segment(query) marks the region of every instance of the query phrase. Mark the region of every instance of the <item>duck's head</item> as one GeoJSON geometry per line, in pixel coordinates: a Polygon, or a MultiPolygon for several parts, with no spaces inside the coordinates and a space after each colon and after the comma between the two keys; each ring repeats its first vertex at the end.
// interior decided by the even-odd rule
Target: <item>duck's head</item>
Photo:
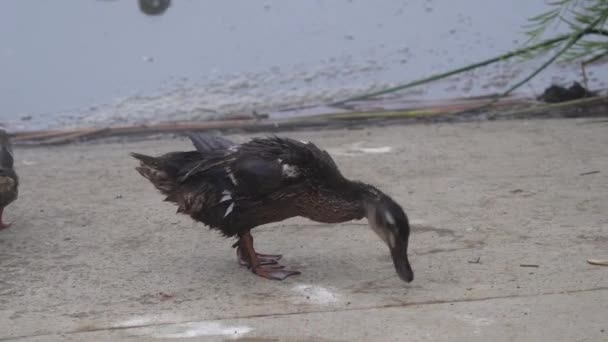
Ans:
{"type": "Polygon", "coordinates": [[[414,279],[413,271],[409,262],[407,253],[410,230],[408,219],[405,213],[399,204],[386,195],[382,195],[368,202],[366,206],[366,213],[370,226],[387,245],[389,247],[394,265],[398,275],[403,281],[410,282],[414,279]]]}

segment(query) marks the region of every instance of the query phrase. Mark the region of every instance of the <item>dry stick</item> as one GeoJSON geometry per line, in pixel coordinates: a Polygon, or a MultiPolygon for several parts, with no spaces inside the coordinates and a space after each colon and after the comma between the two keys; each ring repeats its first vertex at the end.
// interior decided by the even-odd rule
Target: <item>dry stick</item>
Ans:
{"type": "MultiPolygon", "coordinates": [[[[34,140],[39,140],[51,138],[57,136],[61,136],[66,134],[66,130],[49,130],[47,131],[36,131],[18,132],[13,134],[12,139],[13,141],[34,140]]],[[[80,130],[89,130],[87,129],[77,129],[80,130]]]]}
{"type": "MultiPolygon", "coordinates": [[[[65,131],[63,135],[46,140],[37,140],[27,145],[57,145],[69,143],[78,140],[82,141],[87,140],[93,137],[98,138],[104,137],[134,135],[139,134],[147,134],[170,133],[192,131],[200,131],[216,129],[236,129],[234,128],[265,130],[280,127],[288,129],[302,127],[320,127],[328,123],[319,120],[313,121],[305,121],[301,120],[293,121],[261,121],[251,122],[254,120],[223,120],[219,121],[196,123],[188,122],[138,126],[122,126],[104,129],[79,130],[73,131],[65,131]]],[[[23,145],[29,140],[20,140],[23,145]]]]}
{"type": "Polygon", "coordinates": [[[588,259],[587,262],[592,265],[604,266],[608,266],[608,259],[603,260],[597,259],[588,259]]]}
{"type": "MultiPolygon", "coordinates": [[[[251,132],[267,131],[274,129],[288,130],[299,129],[343,127],[350,121],[373,119],[417,119],[421,117],[435,117],[447,114],[453,114],[455,110],[470,111],[466,108],[448,106],[435,110],[424,115],[413,115],[409,112],[388,112],[384,113],[370,112],[347,113],[332,115],[325,115],[286,120],[234,120],[203,122],[178,122],[153,125],[125,126],[120,126],[104,129],[82,129],[63,131],[61,136],[53,135],[45,139],[38,138],[30,140],[26,139],[15,140],[18,144],[34,146],[56,145],[101,138],[144,134],[173,133],[189,131],[222,130],[239,128],[251,132]]],[[[585,106],[593,104],[608,104],[608,97],[595,97],[561,103],[537,106],[523,110],[505,112],[506,117],[524,113],[530,114],[549,111],[553,113],[558,113],[565,108],[569,108],[573,106],[585,106]]],[[[508,105],[508,101],[502,101],[501,105],[508,105]]],[[[28,132],[26,136],[32,136],[32,132],[28,132]]],[[[512,104],[518,104],[514,99],[512,104]]]]}

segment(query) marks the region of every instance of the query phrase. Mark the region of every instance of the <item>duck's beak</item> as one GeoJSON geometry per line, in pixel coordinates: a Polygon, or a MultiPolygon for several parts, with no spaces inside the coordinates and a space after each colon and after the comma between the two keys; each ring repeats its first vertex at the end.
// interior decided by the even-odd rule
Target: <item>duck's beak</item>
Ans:
{"type": "Polygon", "coordinates": [[[389,245],[390,250],[394,265],[399,278],[408,283],[414,280],[414,276],[413,271],[409,262],[407,254],[407,240],[396,238],[394,245],[389,245]]]}
{"type": "Polygon", "coordinates": [[[399,235],[392,230],[382,225],[379,225],[374,215],[368,215],[368,219],[371,227],[376,234],[386,243],[390,250],[394,265],[398,275],[403,281],[410,282],[414,279],[413,271],[409,262],[407,254],[409,236],[404,237],[399,235]]]}

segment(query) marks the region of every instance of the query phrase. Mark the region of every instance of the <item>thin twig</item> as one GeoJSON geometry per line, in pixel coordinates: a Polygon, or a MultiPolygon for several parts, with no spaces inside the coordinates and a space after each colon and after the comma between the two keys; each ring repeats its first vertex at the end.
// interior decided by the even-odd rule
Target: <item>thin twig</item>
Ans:
{"type": "Polygon", "coordinates": [[[586,34],[590,32],[597,25],[608,17],[608,11],[591,23],[585,28],[578,31],[574,34],[569,35],[569,39],[568,43],[553,56],[544,63],[538,68],[521,81],[517,83],[503,93],[500,97],[505,97],[518,88],[529,81],[550,65],[565,52],[568,50],[578,41],[586,34]]]}
{"type": "MultiPolygon", "coordinates": [[[[374,97],[398,91],[420,85],[441,79],[491,64],[509,59],[513,57],[525,54],[539,49],[554,45],[565,40],[572,38],[572,34],[566,34],[550,39],[544,41],[532,46],[515,50],[496,57],[492,58],[447,72],[433,75],[429,77],[398,86],[388,88],[374,92],[366,93],[328,104],[328,106],[337,107],[343,106],[348,102],[365,100],[374,97]]],[[[582,35],[592,34],[608,36],[608,30],[590,28],[592,29],[583,30],[582,35]]]]}
{"type": "Polygon", "coordinates": [[[555,44],[569,38],[569,35],[563,35],[540,43],[531,47],[516,50],[499,56],[476,63],[447,72],[433,75],[429,77],[411,82],[406,84],[388,88],[383,90],[352,97],[347,99],[335,102],[329,104],[329,106],[341,106],[348,102],[364,100],[373,97],[390,93],[412,87],[437,80],[484,66],[497,62],[505,60],[515,56],[524,54],[537,49],[555,44]]]}
{"type": "Polygon", "coordinates": [[[606,56],[608,56],[608,52],[604,52],[589,58],[589,59],[582,62],[581,63],[581,68],[585,89],[589,89],[587,82],[588,81],[586,71],[586,66],[606,56]]]}

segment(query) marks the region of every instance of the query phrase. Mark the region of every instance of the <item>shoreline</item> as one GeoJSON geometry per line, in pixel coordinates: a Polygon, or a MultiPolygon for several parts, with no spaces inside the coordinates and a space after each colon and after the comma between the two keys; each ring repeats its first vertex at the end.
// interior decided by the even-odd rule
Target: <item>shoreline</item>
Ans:
{"type": "MultiPolygon", "coordinates": [[[[395,110],[382,109],[378,110],[365,104],[351,107],[347,111],[336,108],[333,113],[329,110],[322,114],[294,116],[290,118],[276,118],[277,114],[263,117],[255,116],[229,116],[222,120],[169,122],[147,125],[133,125],[98,128],[83,128],[59,130],[24,131],[11,134],[14,144],[20,146],[44,146],[61,145],[119,137],[123,138],[148,137],[160,134],[173,134],[190,131],[219,131],[224,133],[237,132],[251,133],[264,132],[279,132],[315,129],[342,129],[362,126],[405,125],[417,123],[446,123],[495,120],[590,117],[608,117],[608,96],[597,96],[573,101],[551,104],[537,102],[527,98],[509,98],[489,106],[487,97],[441,101],[436,101],[437,105],[421,105],[395,110]]],[[[292,114],[298,110],[291,109],[292,114]]]]}

